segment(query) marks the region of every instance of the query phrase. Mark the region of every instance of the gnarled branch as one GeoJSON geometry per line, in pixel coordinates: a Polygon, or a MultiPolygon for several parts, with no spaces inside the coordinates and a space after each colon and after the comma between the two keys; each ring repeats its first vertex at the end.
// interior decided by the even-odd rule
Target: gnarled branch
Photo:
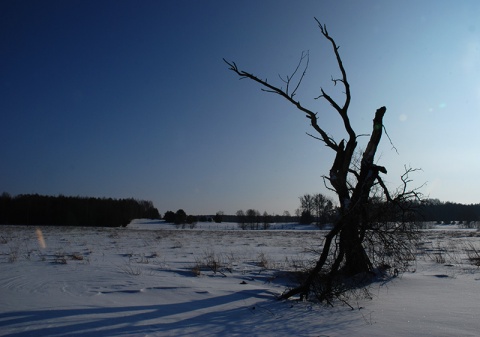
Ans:
{"type": "Polygon", "coordinates": [[[339,48],[336,43],[334,39],[329,35],[326,25],[322,25],[319,20],[315,18],[321,32],[326,39],[330,41],[331,44],[336,57],[337,63],[342,75],[341,79],[334,80],[334,84],[338,81],[344,85],[345,89],[345,101],[343,107],[341,107],[333,101],[330,96],[325,93],[323,89],[321,89],[322,96],[338,111],[342,118],[346,129],[351,139],[355,139],[355,133],[350,123],[347,112],[350,104],[351,98],[350,87],[349,83],[347,79],[346,71],[343,65],[340,55],[338,51],[339,48]]]}
{"type": "MultiPolygon", "coordinates": [[[[329,147],[336,151],[339,149],[336,143],[318,124],[317,114],[303,106],[299,101],[294,99],[292,95],[290,95],[284,90],[280,88],[270,84],[265,80],[263,80],[254,75],[253,74],[239,69],[235,62],[229,62],[223,59],[226,64],[229,65],[230,69],[242,78],[248,78],[258,83],[267,88],[262,90],[280,95],[295,106],[296,108],[305,113],[307,118],[310,119],[312,127],[318,132],[321,136],[322,141],[329,147]]],[[[296,87],[295,91],[298,89],[296,87]]]]}

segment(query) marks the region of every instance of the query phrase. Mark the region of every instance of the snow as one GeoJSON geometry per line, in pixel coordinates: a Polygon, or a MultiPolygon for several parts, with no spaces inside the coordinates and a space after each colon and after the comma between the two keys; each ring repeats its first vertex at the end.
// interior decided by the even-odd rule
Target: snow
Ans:
{"type": "Polygon", "coordinates": [[[312,252],[320,248],[325,232],[306,226],[279,224],[266,231],[242,231],[234,224],[201,223],[194,229],[180,229],[158,221],[136,220],[126,228],[46,227],[2,226],[0,237],[0,336],[292,336],[477,336],[480,329],[480,271],[466,259],[466,244],[478,245],[479,231],[454,228],[427,230],[418,254],[418,259],[408,272],[386,283],[375,284],[370,288],[371,299],[351,299],[353,309],[339,302],[334,308],[295,300],[279,301],[275,298],[294,282],[281,271],[300,268],[317,256],[312,252]],[[41,248],[41,235],[45,242],[45,248],[41,248]],[[438,256],[445,259],[439,263],[438,256]]]}

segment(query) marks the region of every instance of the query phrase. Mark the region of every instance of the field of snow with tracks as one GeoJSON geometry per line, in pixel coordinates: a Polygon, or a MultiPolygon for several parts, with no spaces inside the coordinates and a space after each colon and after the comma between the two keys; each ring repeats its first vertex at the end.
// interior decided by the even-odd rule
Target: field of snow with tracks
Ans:
{"type": "Polygon", "coordinates": [[[251,231],[238,229],[236,224],[199,223],[195,229],[179,229],[163,222],[150,220],[136,220],[125,228],[1,226],[0,237],[0,336],[314,336],[478,336],[480,329],[480,269],[480,231],[443,226],[424,231],[417,253],[417,261],[410,266],[409,271],[385,283],[374,283],[370,289],[371,298],[352,298],[349,303],[354,309],[341,303],[331,307],[296,300],[280,301],[276,297],[296,282],[287,271],[301,270],[316,258],[326,232],[307,227],[279,224],[268,230],[251,231]]]}

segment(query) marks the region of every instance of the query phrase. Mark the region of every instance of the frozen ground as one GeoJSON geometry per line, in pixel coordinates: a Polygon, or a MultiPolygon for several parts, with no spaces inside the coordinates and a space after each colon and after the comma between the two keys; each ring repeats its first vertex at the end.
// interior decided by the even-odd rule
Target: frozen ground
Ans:
{"type": "Polygon", "coordinates": [[[290,225],[278,225],[274,231],[241,231],[233,224],[203,224],[196,229],[180,229],[154,221],[137,220],[126,228],[75,228],[41,227],[45,244],[44,249],[35,227],[0,226],[0,336],[342,336],[478,336],[480,329],[480,270],[471,262],[476,262],[474,249],[480,249],[480,231],[450,228],[425,231],[425,237],[418,253],[418,261],[408,272],[386,284],[375,284],[372,288],[373,300],[352,300],[353,309],[341,304],[331,308],[293,300],[279,302],[274,298],[293,282],[280,272],[302,267],[302,262],[312,258],[311,251],[319,248],[324,232],[305,227],[300,230],[289,230],[290,225]]]}

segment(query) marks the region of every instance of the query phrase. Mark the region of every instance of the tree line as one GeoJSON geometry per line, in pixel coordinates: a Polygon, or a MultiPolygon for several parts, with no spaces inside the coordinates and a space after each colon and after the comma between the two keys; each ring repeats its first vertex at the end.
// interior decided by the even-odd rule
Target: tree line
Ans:
{"type": "Polygon", "coordinates": [[[165,212],[163,219],[168,223],[172,223],[183,228],[187,227],[194,228],[197,222],[212,222],[216,223],[229,222],[237,223],[240,228],[253,230],[264,229],[268,229],[272,223],[288,223],[295,222],[303,224],[309,224],[314,223],[320,228],[331,221],[335,214],[335,208],[333,202],[330,198],[320,194],[311,195],[307,194],[300,197],[300,206],[295,212],[293,217],[289,211],[284,211],[282,215],[268,214],[265,210],[262,214],[257,210],[252,208],[245,211],[239,210],[233,215],[226,215],[223,211],[219,211],[214,215],[187,215],[183,208],[174,212],[170,210],[165,212]]]}
{"type": "Polygon", "coordinates": [[[469,222],[480,221],[480,204],[472,204],[468,205],[451,202],[443,202],[437,199],[427,199],[422,203],[421,209],[420,220],[429,221],[434,221],[438,223],[449,224],[458,221],[469,223],[469,222]]]}
{"type": "Polygon", "coordinates": [[[11,196],[7,193],[3,193],[0,197],[0,224],[33,225],[76,226],[107,227],[113,227],[126,226],[134,219],[142,218],[159,219],[161,218],[160,214],[151,201],[128,199],[122,199],[62,196],[47,196],[35,194],[28,194],[15,196],[11,196]]]}
{"type": "Polygon", "coordinates": [[[185,211],[182,209],[180,209],[175,212],[171,211],[166,211],[163,218],[165,222],[172,223],[183,228],[188,224],[190,228],[194,228],[198,221],[198,217],[193,215],[187,215],[185,211]]]}
{"type": "MultiPolygon", "coordinates": [[[[214,215],[187,215],[182,208],[176,212],[166,211],[163,219],[167,222],[173,223],[178,226],[194,228],[197,222],[205,222],[220,223],[224,222],[237,223],[239,228],[253,230],[268,229],[272,223],[286,223],[315,224],[318,228],[323,229],[328,225],[333,223],[338,215],[338,208],[330,197],[319,194],[305,194],[299,197],[300,204],[292,216],[289,211],[284,211],[283,214],[270,214],[265,211],[261,213],[256,209],[239,210],[234,214],[225,214],[221,210],[214,215]]],[[[455,222],[461,222],[466,224],[480,221],[480,204],[474,204],[468,205],[450,202],[442,202],[437,199],[427,199],[412,206],[416,214],[411,214],[412,220],[419,222],[435,222],[439,224],[449,224],[455,222]]],[[[370,204],[373,213],[382,213],[377,215],[387,221],[395,221],[395,215],[384,207],[385,201],[371,199],[370,204]]]]}
{"type": "MultiPolygon", "coordinates": [[[[163,219],[165,222],[174,224],[178,227],[185,228],[188,226],[190,228],[195,228],[198,222],[209,222],[222,223],[224,220],[224,214],[221,210],[212,216],[208,215],[189,215],[182,209],[180,209],[175,212],[169,210],[165,212],[163,219]]],[[[227,222],[232,219],[228,218],[227,222]]]]}
{"type": "Polygon", "coordinates": [[[300,207],[296,209],[295,216],[291,216],[288,211],[284,211],[282,215],[269,215],[266,211],[261,214],[258,210],[252,209],[248,209],[247,211],[239,210],[236,212],[235,219],[241,229],[268,229],[271,223],[282,222],[297,222],[301,224],[310,224],[314,223],[318,228],[323,228],[328,224],[332,222],[336,214],[336,209],[332,200],[328,197],[320,193],[315,195],[307,194],[300,197],[300,207]]]}

